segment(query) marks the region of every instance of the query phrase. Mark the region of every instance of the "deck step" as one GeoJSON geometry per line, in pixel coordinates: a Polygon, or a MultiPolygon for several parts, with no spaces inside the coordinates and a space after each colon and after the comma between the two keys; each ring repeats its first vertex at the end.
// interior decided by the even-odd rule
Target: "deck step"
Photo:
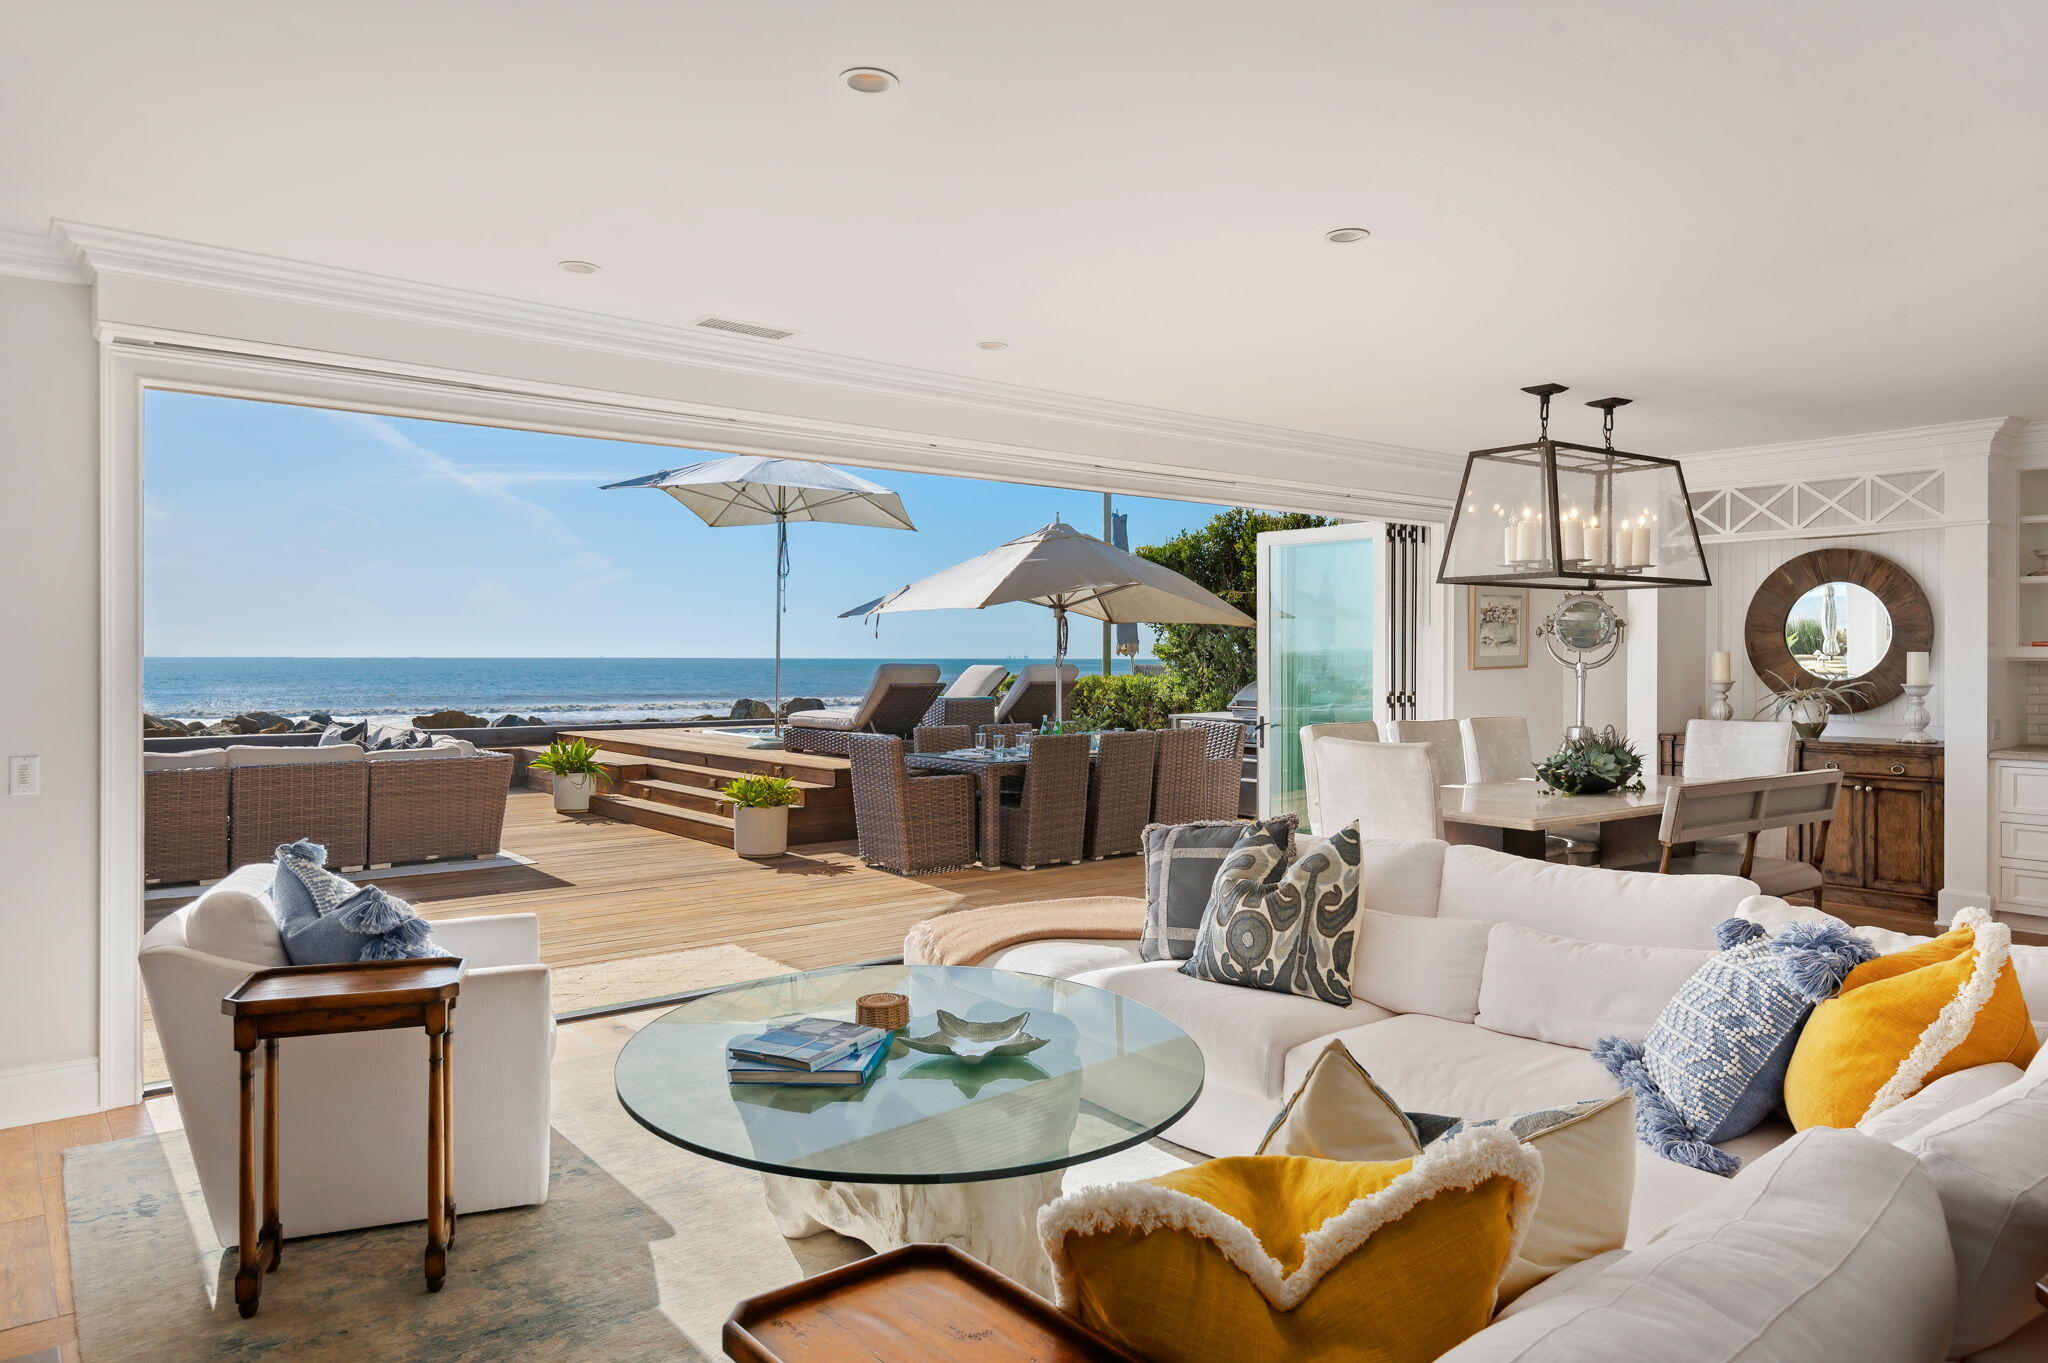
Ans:
{"type": "Polygon", "coordinates": [[[666,805],[709,813],[725,814],[728,801],[708,787],[645,777],[626,782],[620,789],[619,794],[666,805]]]}
{"type": "Polygon", "coordinates": [[[647,828],[729,847],[733,840],[733,821],[730,817],[680,807],[625,795],[594,795],[591,801],[592,812],[647,828]]]}
{"type": "MultiPolygon", "coordinates": [[[[673,784],[709,789],[720,787],[739,776],[764,773],[748,773],[662,758],[642,757],[634,760],[647,770],[647,778],[673,784]]],[[[806,793],[830,791],[836,788],[851,789],[843,783],[790,777],[792,784],[806,793]]]]}
{"type": "Polygon", "coordinates": [[[692,736],[690,731],[677,731],[673,738],[666,731],[640,731],[636,733],[591,734],[584,737],[634,760],[703,767],[733,774],[783,775],[795,779],[827,784],[843,779],[850,765],[846,759],[829,755],[800,753],[779,749],[751,749],[736,740],[717,736],[715,731],[704,731],[701,737],[692,736]]]}

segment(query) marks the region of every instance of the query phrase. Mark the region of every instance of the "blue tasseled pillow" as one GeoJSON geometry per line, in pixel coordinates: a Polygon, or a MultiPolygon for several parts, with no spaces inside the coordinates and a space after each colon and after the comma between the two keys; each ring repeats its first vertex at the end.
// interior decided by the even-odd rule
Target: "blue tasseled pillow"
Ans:
{"type": "Polygon", "coordinates": [[[432,957],[443,954],[432,939],[428,924],[407,904],[374,886],[361,887],[325,869],[325,847],[302,840],[276,848],[272,898],[287,959],[294,965],[354,963],[359,961],[432,957]]]}
{"type": "Polygon", "coordinates": [[[1878,954],[1870,944],[1839,924],[1794,923],[1771,937],[1757,924],[1733,917],[1716,926],[1718,953],[1698,969],[1673,998],[1642,1043],[1614,1036],[1601,1038],[1592,1053],[1636,1099],[1638,1136],[1667,1160],[1725,1176],[1733,1175],[1742,1162],[1715,1145],[1754,1129],[1781,1105],[1784,1076],[1797,1038],[1815,1004],[1835,995],[1851,969],[1878,954]]]}

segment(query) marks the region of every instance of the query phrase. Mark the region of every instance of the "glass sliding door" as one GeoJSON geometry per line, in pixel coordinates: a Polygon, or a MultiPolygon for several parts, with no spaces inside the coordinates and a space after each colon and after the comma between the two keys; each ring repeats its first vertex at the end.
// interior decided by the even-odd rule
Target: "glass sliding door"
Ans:
{"type": "Polygon", "coordinates": [[[1307,530],[1271,532],[1258,536],[1259,690],[1262,748],[1259,765],[1260,811],[1266,816],[1305,812],[1300,733],[1304,725],[1412,717],[1417,710],[1427,594],[1418,575],[1426,567],[1426,538],[1420,527],[1363,521],[1307,530]]]}

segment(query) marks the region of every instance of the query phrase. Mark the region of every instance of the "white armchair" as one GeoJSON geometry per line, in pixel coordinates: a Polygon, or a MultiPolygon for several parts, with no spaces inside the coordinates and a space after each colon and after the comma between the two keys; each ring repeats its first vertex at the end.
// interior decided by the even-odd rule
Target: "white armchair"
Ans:
{"type": "MultiPolygon", "coordinates": [[[[425,1207],[426,1037],[409,1030],[285,1040],[280,1047],[281,1211],[287,1237],[421,1220],[425,1207]]],[[[547,967],[538,962],[538,922],[531,913],[436,921],[432,930],[441,947],[469,961],[454,1020],[454,1181],[460,1212],[543,1203],[549,1183],[550,1071],[555,1036],[547,967]]],[[[269,909],[270,865],[242,867],[147,932],[138,960],[182,1120],[217,1237],[231,1245],[237,1236],[237,1060],[221,1000],[252,970],[287,964],[269,909]]]]}

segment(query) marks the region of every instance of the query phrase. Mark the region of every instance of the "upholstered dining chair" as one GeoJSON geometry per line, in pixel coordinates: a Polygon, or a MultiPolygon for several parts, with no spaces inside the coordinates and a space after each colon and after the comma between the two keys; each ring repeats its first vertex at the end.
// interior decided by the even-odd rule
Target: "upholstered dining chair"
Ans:
{"type": "Polygon", "coordinates": [[[909,875],[964,868],[977,861],[975,779],[967,774],[912,775],[903,761],[904,740],[892,735],[849,734],[849,761],[859,852],[863,862],[909,875]]]}
{"type": "Polygon", "coordinates": [[[1797,738],[1793,724],[1782,721],[1723,721],[1694,719],[1687,722],[1681,774],[1689,781],[1714,781],[1775,775],[1794,770],[1797,738]]]}
{"type": "Polygon", "coordinates": [[[1394,743],[1419,743],[1427,746],[1438,786],[1467,783],[1463,730],[1459,719],[1440,720],[1398,720],[1387,723],[1383,729],[1384,740],[1394,743]]]}
{"type": "Polygon", "coordinates": [[[1086,855],[1095,861],[1108,856],[1132,854],[1141,849],[1144,826],[1149,822],[1159,733],[1151,730],[1101,733],[1094,763],[1087,811],[1086,855]]]}
{"type": "MultiPolygon", "coordinates": [[[[1466,781],[1476,784],[1532,778],[1534,767],[1528,721],[1522,716],[1471,717],[1460,721],[1466,781]]],[[[1546,859],[1591,865],[1598,857],[1599,837],[1597,826],[1552,830],[1546,838],[1546,859]]]]}
{"type": "Polygon", "coordinates": [[[1371,721],[1321,723],[1303,726],[1300,730],[1300,747],[1308,828],[1317,833],[1334,832],[1336,829],[1325,829],[1317,796],[1318,783],[1315,747],[1319,738],[1332,737],[1364,742],[1376,742],[1379,738],[1379,726],[1371,721]]]}
{"type": "Polygon", "coordinates": [[[1429,745],[1423,743],[1367,742],[1326,736],[1316,740],[1317,803],[1322,821],[1314,831],[1328,834],[1357,820],[1361,837],[1407,839],[1443,837],[1440,784],[1429,745]]]}
{"type": "Polygon", "coordinates": [[[1030,742],[1021,789],[1013,795],[1005,791],[1001,814],[1002,860],[1028,870],[1041,865],[1082,861],[1084,853],[1090,770],[1090,736],[1086,734],[1037,736],[1030,742]]]}
{"type": "Polygon", "coordinates": [[[1664,848],[1658,863],[1618,868],[1661,873],[1737,875],[1754,881],[1764,894],[1785,898],[1811,892],[1814,908],[1822,907],[1825,842],[1845,774],[1835,769],[1716,781],[1687,782],[1667,789],[1659,839],[1664,848]],[[1767,831],[1819,825],[1813,862],[1756,855],[1757,838],[1767,831]],[[1740,839],[1740,851],[1706,850],[1716,839],[1740,839]],[[1698,844],[1702,850],[1680,852],[1679,847],[1698,844]]]}

